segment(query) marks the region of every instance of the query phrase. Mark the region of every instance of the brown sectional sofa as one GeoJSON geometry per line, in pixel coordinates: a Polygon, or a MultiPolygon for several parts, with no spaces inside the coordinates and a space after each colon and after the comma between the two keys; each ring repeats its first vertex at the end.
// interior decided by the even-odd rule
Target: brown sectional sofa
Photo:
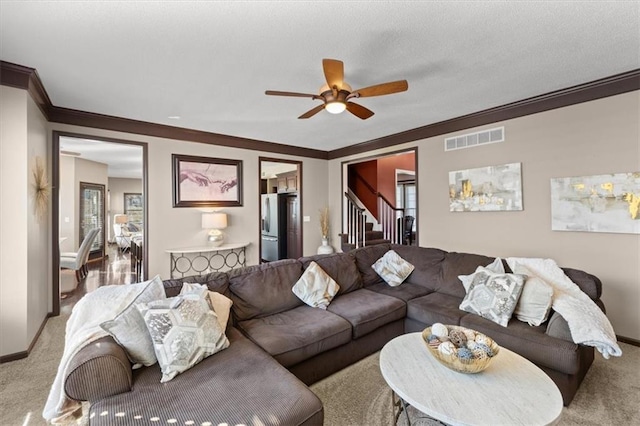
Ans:
{"type": "MultiPolygon", "coordinates": [[[[347,253],[307,257],[296,260],[286,260],[219,273],[164,282],[167,296],[177,295],[184,281],[201,283],[233,299],[232,318],[227,333],[231,343],[228,348],[206,359],[169,382],[160,385],[160,370],[157,365],[132,371],[123,350],[109,336],[86,347],[73,358],[65,382],[65,391],[71,398],[91,401],[92,424],[116,425],[132,423],[130,416],[157,417],[162,424],[173,418],[180,424],[225,423],[307,425],[323,424],[323,408],[319,399],[305,386],[313,383],[379,350],[391,339],[406,332],[419,331],[436,322],[466,326],[492,336],[498,344],[524,356],[544,370],[558,386],[563,396],[565,405],[569,404],[594,358],[594,348],[573,344],[565,321],[555,313],[547,323],[534,328],[513,318],[506,328],[457,308],[465,293],[457,275],[473,273],[477,266],[490,264],[495,258],[472,254],[447,252],[438,249],[382,244],[363,248],[347,253]],[[340,291],[326,310],[308,307],[292,293],[291,288],[311,261],[316,261],[340,286],[340,291]],[[370,266],[389,249],[393,249],[416,268],[402,285],[390,288],[370,266]]],[[[595,276],[572,269],[564,269],[565,273],[604,310],[600,299],[601,283],[595,276]]]]}

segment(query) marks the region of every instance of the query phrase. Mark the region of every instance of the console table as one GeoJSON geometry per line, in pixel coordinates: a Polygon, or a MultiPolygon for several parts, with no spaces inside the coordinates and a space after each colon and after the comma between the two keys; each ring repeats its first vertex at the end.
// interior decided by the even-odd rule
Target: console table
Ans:
{"type": "Polygon", "coordinates": [[[170,274],[171,278],[180,278],[191,275],[201,275],[213,272],[217,272],[246,266],[246,254],[245,249],[250,243],[231,243],[218,246],[206,246],[179,248],[169,249],[165,251],[170,254],[170,274]]]}

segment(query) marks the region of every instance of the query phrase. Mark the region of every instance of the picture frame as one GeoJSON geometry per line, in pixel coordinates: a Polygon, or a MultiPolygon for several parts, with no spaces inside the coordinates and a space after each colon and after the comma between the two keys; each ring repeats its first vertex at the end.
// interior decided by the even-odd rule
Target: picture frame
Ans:
{"type": "Polygon", "coordinates": [[[227,207],[242,206],[242,160],[237,160],[172,154],[173,203],[173,207],[227,207]]]}
{"type": "Polygon", "coordinates": [[[141,227],[143,222],[143,197],[141,193],[124,193],[123,197],[124,199],[123,207],[124,214],[126,214],[128,218],[128,222],[136,225],[141,227]]]}

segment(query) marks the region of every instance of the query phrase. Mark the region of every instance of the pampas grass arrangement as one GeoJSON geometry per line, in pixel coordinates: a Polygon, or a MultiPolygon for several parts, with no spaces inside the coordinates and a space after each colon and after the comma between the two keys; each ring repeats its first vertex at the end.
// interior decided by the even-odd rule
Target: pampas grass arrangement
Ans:
{"type": "Polygon", "coordinates": [[[34,180],[35,214],[42,219],[47,211],[50,193],[50,186],[47,175],[46,167],[42,158],[41,157],[37,157],[32,171],[34,180]]]}
{"type": "Polygon", "coordinates": [[[329,208],[327,207],[323,207],[325,208],[320,209],[320,225],[321,231],[323,238],[328,238],[329,234],[329,208]]]}

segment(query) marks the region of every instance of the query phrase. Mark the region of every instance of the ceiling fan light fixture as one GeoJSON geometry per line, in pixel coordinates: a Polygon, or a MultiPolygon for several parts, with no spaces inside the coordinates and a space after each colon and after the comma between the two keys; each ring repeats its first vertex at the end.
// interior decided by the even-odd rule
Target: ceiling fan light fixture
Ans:
{"type": "Polygon", "coordinates": [[[339,101],[331,101],[333,102],[328,102],[325,106],[325,108],[329,113],[336,114],[342,113],[346,108],[346,103],[339,101]]]}

